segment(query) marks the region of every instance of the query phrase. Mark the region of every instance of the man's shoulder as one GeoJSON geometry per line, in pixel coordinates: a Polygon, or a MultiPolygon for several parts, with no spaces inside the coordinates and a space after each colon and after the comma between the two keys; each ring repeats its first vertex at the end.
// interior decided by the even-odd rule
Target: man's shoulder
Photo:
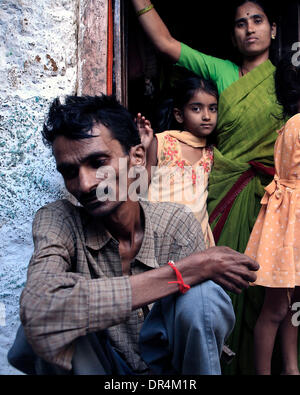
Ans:
{"type": "Polygon", "coordinates": [[[73,205],[69,200],[65,199],[61,199],[54,202],[49,203],[39,209],[36,214],[36,217],[43,215],[44,216],[51,217],[55,217],[61,221],[63,221],[67,219],[68,218],[73,218],[78,217],[78,216],[80,212],[80,208],[73,205]]]}
{"type": "Polygon", "coordinates": [[[44,209],[54,211],[70,212],[75,210],[75,212],[78,208],[68,200],[66,199],[60,199],[53,202],[47,204],[40,208],[40,210],[44,209]]]}
{"type": "Polygon", "coordinates": [[[161,235],[166,235],[166,234],[175,236],[179,234],[183,235],[192,232],[197,232],[201,226],[190,209],[188,207],[178,203],[168,202],[152,202],[143,200],[141,203],[145,211],[146,210],[151,222],[153,230],[156,234],[161,235]]]}

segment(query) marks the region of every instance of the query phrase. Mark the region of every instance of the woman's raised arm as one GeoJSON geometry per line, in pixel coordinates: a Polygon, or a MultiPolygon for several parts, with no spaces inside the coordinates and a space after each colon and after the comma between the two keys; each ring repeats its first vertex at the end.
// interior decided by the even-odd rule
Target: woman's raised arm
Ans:
{"type": "Polygon", "coordinates": [[[158,50],[160,52],[174,62],[176,62],[180,59],[181,46],[179,41],[172,37],[168,29],[156,11],[154,7],[147,11],[147,9],[151,4],[150,0],[132,0],[133,5],[138,16],[139,21],[148,36],[154,45],[158,50]],[[143,10],[146,12],[140,14],[139,16],[139,12],[143,10]]]}

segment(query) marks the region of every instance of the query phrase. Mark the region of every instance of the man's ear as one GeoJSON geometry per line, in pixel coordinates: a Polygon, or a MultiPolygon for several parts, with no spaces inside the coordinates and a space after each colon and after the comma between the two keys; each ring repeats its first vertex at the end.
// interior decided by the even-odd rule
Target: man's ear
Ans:
{"type": "Polygon", "coordinates": [[[175,107],[173,111],[174,117],[179,124],[182,124],[184,122],[182,114],[182,111],[180,109],[176,108],[175,107]]]}
{"type": "Polygon", "coordinates": [[[130,162],[131,166],[145,166],[146,164],[146,156],[145,149],[142,144],[140,144],[133,147],[131,147],[129,157],[130,155],[130,162]]]}

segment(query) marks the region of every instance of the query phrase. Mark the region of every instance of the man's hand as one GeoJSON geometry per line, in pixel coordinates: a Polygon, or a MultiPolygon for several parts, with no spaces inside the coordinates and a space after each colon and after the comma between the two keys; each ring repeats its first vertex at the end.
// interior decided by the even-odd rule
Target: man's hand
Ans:
{"type": "Polygon", "coordinates": [[[197,253],[183,259],[180,265],[180,269],[184,278],[186,283],[195,285],[207,280],[211,280],[218,284],[227,290],[239,294],[243,291],[242,290],[249,287],[249,283],[255,281],[257,277],[255,273],[259,268],[258,263],[249,257],[233,250],[227,247],[213,247],[201,252],[197,253]]]}
{"type": "Polygon", "coordinates": [[[150,121],[148,120],[143,116],[139,113],[138,113],[136,118],[135,120],[142,144],[146,150],[148,149],[153,139],[153,129],[152,129],[150,121]]]}
{"type": "Polygon", "coordinates": [[[239,294],[243,291],[242,290],[249,287],[249,283],[255,281],[257,277],[255,273],[259,268],[259,264],[249,257],[233,250],[227,247],[214,247],[207,250],[203,253],[207,256],[207,269],[209,278],[227,290],[239,294]]]}

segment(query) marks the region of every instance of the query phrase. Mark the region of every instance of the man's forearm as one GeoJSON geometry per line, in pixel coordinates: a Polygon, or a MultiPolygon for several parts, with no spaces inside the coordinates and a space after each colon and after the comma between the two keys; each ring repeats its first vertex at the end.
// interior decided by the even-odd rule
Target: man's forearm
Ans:
{"type": "MultiPolygon", "coordinates": [[[[134,310],[144,305],[148,304],[179,291],[178,284],[170,283],[168,282],[173,282],[177,280],[175,272],[168,264],[163,267],[140,274],[129,277],[132,291],[132,309],[134,310]]],[[[200,283],[209,279],[209,272],[204,258],[201,262],[201,255],[192,255],[175,263],[182,276],[185,283],[191,286],[200,283]],[[196,272],[193,268],[197,263],[198,269],[196,272]]]]}
{"type": "Polygon", "coordinates": [[[36,273],[31,273],[21,296],[20,305],[21,320],[27,337],[37,354],[47,361],[57,364],[66,369],[71,369],[72,352],[70,351],[71,345],[77,338],[85,335],[90,332],[101,331],[125,321],[131,314],[131,287],[127,276],[90,279],[76,273],[56,273],[52,272],[42,277],[38,268],[36,273]]]}
{"type": "MultiPolygon", "coordinates": [[[[254,260],[227,247],[213,247],[201,252],[195,253],[177,262],[176,265],[180,272],[185,283],[191,286],[201,283],[208,280],[212,280],[227,290],[239,294],[249,286],[249,282],[254,282],[256,279],[255,271],[259,270],[259,265],[254,260]]],[[[135,276],[130,277],[132,300],[132,310],[178,291],[178,284],[169,284],[170,281],[176,281],[176,277],[172,268],[167,265],[166,266],[135,276]]]]}

